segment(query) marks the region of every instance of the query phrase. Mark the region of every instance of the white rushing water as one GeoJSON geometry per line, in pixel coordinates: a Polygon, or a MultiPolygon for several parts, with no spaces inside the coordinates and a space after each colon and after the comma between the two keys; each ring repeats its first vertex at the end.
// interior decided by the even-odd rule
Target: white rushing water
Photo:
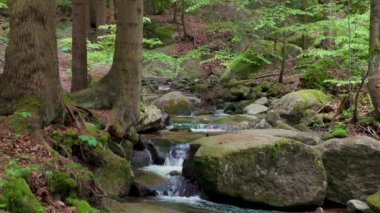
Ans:
{"type": "Polygon", "coordinates": [[[197,194],[190,196],[180,196],[185,193],[187,180],[183,176],[179,175],[172,176],[169,174],[174,171],[178,173],[178,174],[182,173],[183,164],[184,160],[188,158],[188,152],[190,148],[190,144],[177,144],[172,147],[167,155],[164,165],[150,165],[146,167],[141,168],[142,171],[149,172],[156,174],[168,180],[167,191],[163,192],[162,190],[157,193],[160,194],[151,200],[170,205],[175,204],[197,209],[208,212],[235,213],[252,213],[269,212],[267,211],[245,209],[239,208],[231,205],[214,203],[203,199],[197,194]]]}

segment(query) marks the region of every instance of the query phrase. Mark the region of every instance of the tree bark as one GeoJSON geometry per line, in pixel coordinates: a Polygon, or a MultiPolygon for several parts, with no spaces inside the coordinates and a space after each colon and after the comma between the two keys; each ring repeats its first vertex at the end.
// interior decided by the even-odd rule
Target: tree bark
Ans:
{"type": "Polygon", "coordinates": [[[186,9],[185,0],[182,0],[181,3],[181,20],[183,28],[184,37],[184,41],[188,41],[189,40],[189,36],[188,35],[186,26],[185,17],[186,9]]]}
{"type": "Polygon", "coordinates": [[[368,87],[369,91],[375,110],[377,116],[380,117],[380,0],[371,0],[371,9],[370,28],[369,59],[368,87]]]}
{"type": "Polygon", "coordinates": [[[87,62],[87,38],[86,25],[87,27],[86,18],[86,3],[82,0],[73,0],[73,18],[72,37],[73,41],[72,46],[72,81],[71,92],[81,90],[87,88],[88,84],[88,78],[87,73],[88,75],[87,62]]]}
{"type": "Polygon", "coordinates": [[[111,24],[115,23],[115,7],[114,0],[108,0],[108,13],[107,24],[111,24]]]}
{"type": "Polygon", "coordinates": [[[39,125],[47,125],[62,114],[61,89],[58,72],[57,46],[55,30],[56,14],[56,0],[35,0],[31,1],[19,0],[12,0],[10,3],[10,31],[9,42],[6,51],[4,72],[0,86],[0,114],[5,115],[11,114],[18,110],[28,111],[39,117],[39,125]],[[19,108],[23,105],[22,109],[19,108]]]}
{"type": "Polygon", "coordinates": [[[104,35],[106,31],[99,29],[99,26],[106,25],[107,19],[107,0],[97,0],[96,11],[97,16],[96,17],[97,35],[98,36],[104,35]]]}
{"type": "Polygon", "coordinates": [[[115,52],[112,67],[108,74],[92,89],[82,91],[73,95],[73,98],[80,104],[87,107],[100,108],[112,108],[112,113],[110,122],[108,126],[111,133],[115,136],[120,138],[124,136],[127,130],[133,125],[138,122],[140,111],[139,112],[140,100],[141,77],[142,63],[142,51],[143,29],[143,0],[116,0],[118,18],[116,23],[117,27],[116,34],[115,52]]]}

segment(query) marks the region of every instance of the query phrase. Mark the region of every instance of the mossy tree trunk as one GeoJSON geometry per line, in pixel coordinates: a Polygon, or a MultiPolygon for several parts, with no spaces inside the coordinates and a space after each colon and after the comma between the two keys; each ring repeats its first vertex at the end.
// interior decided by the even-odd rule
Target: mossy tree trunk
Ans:
{"type": "Polygon", "coordinates": [[[140,93],[141,81],[142,59],[143,20],[143,0],[116,0],[117,18],[117,23],[115,51],[112,67],[108,74],[93,88],[76,93],[72,96],[77,102],[83,106],[93,108],[112,108],[112,113],[109,125],[109,129],[114,136],[119,137],[123,137],[128,129],[139,120],[140,93]]]}
{"type": "Polygon", "coordinates": [[[87,88],[88,84],[88,78],[87,73],[88,75],[87,62],[87,34],[86,29],[87,25],[86,20],[86,16],[87,6],[85,1],[81,0],[73,0],[73,10],[72,14],[73,18],[72,37],[73,42],[72,45],[72,82],[71,91],[76,91],[81,90],[87,88]]]}
{"type": "Polygon", "coordinates": [[[10,31],[9,42],[6,51],[4,72],[0,86],[0,115],[7,115],[11,114],[18,110],[28,111],[36,115],[40,126],[48,124],[62,114],[61,87],[59,80],[56,35],[55,31],[56,13],[57,6],[55,0],[35,0],[31,1],[19,0],[12,0],[10,3],[10,31]],[[29,109],[24,105],[28,105],[32,108],[29,109]]]}
{"type": "Polygon", "coordinates": [[[369,47],[370,51],[369,56],[370,56],[369,60],[368,87],[369,91],[377,116],[380,117],[380,0],[371,0],[371,8],[370,31],[370,42],[369,47]]]}

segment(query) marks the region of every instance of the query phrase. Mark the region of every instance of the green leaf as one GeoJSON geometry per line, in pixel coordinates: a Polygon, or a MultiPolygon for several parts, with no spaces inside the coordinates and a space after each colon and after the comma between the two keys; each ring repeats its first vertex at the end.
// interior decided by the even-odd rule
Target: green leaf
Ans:
{"type": "Polygon", "coordinates": [[[24,118],[28,118],[32,116],[33,115],[29,112],[23,112],[25,111],[21,112],[16,112],[15,114],[20,116],[24,118]]]}
{"type": "Polygon", "coordinates": [[[82,135],[78,137],[80,138],[79,139],[83,142],[85,142],[90,146],[96,147],[95,146],[97,145],[97,141],[96,138],[86,135],[82,135]]]}

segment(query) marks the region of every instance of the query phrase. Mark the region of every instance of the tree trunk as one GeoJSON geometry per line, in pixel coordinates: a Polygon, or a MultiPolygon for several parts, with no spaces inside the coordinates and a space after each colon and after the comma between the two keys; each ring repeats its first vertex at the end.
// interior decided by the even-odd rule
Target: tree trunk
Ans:
{"type": "Polygon", "coordinates": [[[97,36],[100,36],[105,34],[105,31],[99,29],[99,26],[106,25],[107,17],[107,0],[97,0],[96,11],[96,20],[97,32],[97,36]]]}
{"type": "Polygon", "coordinates": [[[371,0],[371,10],[370,29],[369,60],[368,86],[369,91],[375,110],[377,116],[380,117],[380,0],[371,0]]]}
{"type": "MultiPolygon", "coordinates": [[[[332,49],[334,46],[334,40],[333,38],[335,33],[333,28],[332,26],[326,28],[325,32],[326,40],[325,38],[322,42],[322,45],[327,49],[332,49]]],[[[324,4],[328,5],[329,11],[325,11],[324,15],[324,19],[329,21],[336,12],[335,10],[336,6],[336,0],[324,0],[324,4]],[[330,8],[333,7],[335,8],[330,8]]]]}
{"type": "MultiPolygon", "coordinates": [[[[309,46],[308,37],[308,33],[306,29],[305,31],[302,35],[302,48],[303,50],[307,50],[309,46]]],[[[305,13],[308,7],[308,0],[303,0],[302,3],[302,9],[305,13]]],[[[302,19],[303,24],[307,24],[308,20],[308,16],[303,14],[302,19]]]]}
{"type": "Polygon", "coordinates": [[[177,23],[177,2],[173,2],[172,4],[173,14],[172,22],[175,23],[177,23]]]}
{"type": "Polygon", "coordinates": [[[141,79],[142,61],[143,20],[143,0],[116,0],[118,18],[117,23],[115,51],[113,62],[110,72],[92,89],[86,90],[73,95],[74,99],[83,106],[95,108],[112,108],[112,113],[110,122],[108,126],[111,133],[115,136],[120,138],[124,136],[127,130],[138,121],[139,115],[141,79]]]}
{"type": "Polygon", "coordinates": [[[115,7],[114,0],[108,0],[108,13],[107,24],[111,24],[115,23],[115,7]]]}
{"type": "Polygon", "coordinates": [[[62,114],[61,89],[59,80],[56,36],[55,32],[56,12],[56,0],[35,0],[31,1],[19,0],[14,0],[10,2],[10,34],[5,56],[5,65],[4,72],[0,86],[0,114],[4,115],[8,115],[13,113],[17,110],[27,111],[38,117],[39,126],[48,124],[62,114]]]}
{"type": "Polygon", "coordinates": [[[284,34],[283,40],[282,55],[282,60],[280,73],[279,78],[279,83],[283,83],[283,80],[286,68],[286,64],[287,50],[287,37],[285,33],[284,34]]]}
{"type": "Polygon", "coordinates": [[[88,70],[87,69],[87,44],[86,25],[87,27],[86,18],[86,3],[82,0],[73,0],[73,16],[72,39],[73,40],[72,47],[72,81],[71,92],[81,90],[87,88],[88,84],[87,77],[88,70]]]}
{"type": "Polygon", "coordinates": [[[181,3],[181,20],[183,28],[184,37],[184,41],[187,41],[189,38],[187,31],[185,20],[185,12],[186,14],[185,5],[185,0],[182,0],[181,3]]]}

